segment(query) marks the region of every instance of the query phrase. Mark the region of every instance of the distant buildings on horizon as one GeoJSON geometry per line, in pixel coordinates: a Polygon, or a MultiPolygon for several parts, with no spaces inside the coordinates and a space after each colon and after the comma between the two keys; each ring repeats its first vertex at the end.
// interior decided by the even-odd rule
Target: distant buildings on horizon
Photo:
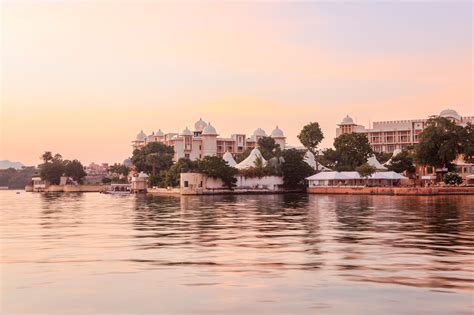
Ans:
{"type": "MultiPolygon", "coordinates": [[[[426,126],[427,119],[419,119],[373,122],[373,126],[369,129],[355,123],[352,118],[347,115],[338,126],[336,129],[336,137],[343,134],[358,133],[362,133],[366,134],[373,151],[377,152],[392,153],[396,150],[404,150],[409,146],[411,146],[419,142],[419,136],[426,126]]],[[[459,125],[465,126],[469,122],[474,123],[474,116],[461,116],[454,110],[450,109],[442,110],[439,115],[448,119],[459,125]]]]}

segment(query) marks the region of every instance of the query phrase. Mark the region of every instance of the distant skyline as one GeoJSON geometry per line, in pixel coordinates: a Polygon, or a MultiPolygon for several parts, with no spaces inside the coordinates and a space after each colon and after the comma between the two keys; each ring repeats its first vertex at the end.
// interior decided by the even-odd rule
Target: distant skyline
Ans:
{"type": "Polygon", "coordinates": [[[324,133],[323,148],[332,146],[336,126],[348,113],[359,124],[367,126],[374,121],[425,118],[449,107],[464,116],[474,115],[472,43],[473,5],[472,1],[440,2],[376,2],[372,1],[342,2],[234,3],[200,2],[161,3],[152,1],[3,1],[2,6],[2,66],[1,139],[0,158],[32,165],[40,163],[39,156],[46,150],[61,153],[66,159],[77,158],[84,163],[120,162],[131,155],[131,142],[142,129],[148,134],[159,129],[168,132],[179,132],[200,118],[211,122],[221,136],[243,131],[249,136],[259,126],[269,134],[276,124],[284,131],[289,145],[300,146],[296,136],[304,125],[311,121],[319,121],[324,133]]]}

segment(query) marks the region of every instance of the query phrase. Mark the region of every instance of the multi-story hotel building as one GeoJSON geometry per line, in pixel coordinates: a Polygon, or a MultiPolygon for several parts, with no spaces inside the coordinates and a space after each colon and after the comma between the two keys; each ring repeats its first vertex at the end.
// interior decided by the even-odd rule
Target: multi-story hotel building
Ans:
{"type": "MultiPolygon", "coordinates": [[[[192,160],[200,159],[205,156],[223,156],[225,152],[229,152],[235,157],[242,153],[247,149],[251,149],[257,146],[258,139],[267,135],[263,129],[259,128],[255,130],[251,137],[247,137],[245,133],[232,134],[229,138],[225,138],[219,137],[215,128],[210,123],[206,123],[201,119],[194,124],[194,131],[189,130],[187,126],[180,134],[176,133],[164,133],[160,130],[147,136],[142,130],[132,142],[133,149],[138,149],[151,142],[160,142],[172,146],[175,152],[175,160],[182,158],[188,158],[192,160]]],[[[277,125],[270,135],[283,150],[286,144],[286,138],[282,130],[277,125]]]]}
{"type": "MultiPolygon", "coordinates": [[[[400,120],[394,121],[384,121],[374,122],[371,129],[366,129],[364,126],[356,124],[351,117],[346,116],[338,126],[336,130],[336,136],[349,133],[363,133],[367,134],[369,142],[375,152],[393,152],[397,149],[402,150],[406,149],[408,146],[413,145],[419,142],[419,136],[425,127],[427,119],[400,120]]],[[[447,109],[442,111],[439,116],[447,118],[459,125],[465,126],[469,122],[474,123],[474,116],[461,116],[455,111],[451,109],[447,109]]]]}

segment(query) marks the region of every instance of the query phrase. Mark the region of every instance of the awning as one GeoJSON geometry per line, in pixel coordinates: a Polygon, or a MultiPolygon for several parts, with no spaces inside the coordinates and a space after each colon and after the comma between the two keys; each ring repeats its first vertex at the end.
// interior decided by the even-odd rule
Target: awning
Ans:
{"type": "Polygon", "coordinates": [[[424,180],[436,180],[436,176],[434,175],[424,175],[426,176],[422,176],[421,179],[424,180]]]}

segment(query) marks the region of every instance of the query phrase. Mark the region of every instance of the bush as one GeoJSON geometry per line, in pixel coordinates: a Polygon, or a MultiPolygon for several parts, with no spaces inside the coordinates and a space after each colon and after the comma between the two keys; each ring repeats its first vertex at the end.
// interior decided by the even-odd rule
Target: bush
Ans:
{"type": "Polygon", "coordinates": [[[453,173],[449,172],[444,175],[444,182],[448,185],[459,185],[463,183],[462,177],[455,173],[453,173]]]}

